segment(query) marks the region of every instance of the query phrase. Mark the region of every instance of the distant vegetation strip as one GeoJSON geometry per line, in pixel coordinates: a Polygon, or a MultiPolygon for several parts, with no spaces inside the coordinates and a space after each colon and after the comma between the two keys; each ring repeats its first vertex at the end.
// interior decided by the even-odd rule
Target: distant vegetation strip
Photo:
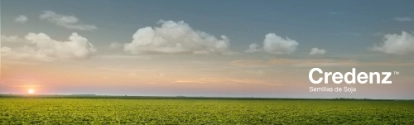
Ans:
{"type": "Polygon", "coordinates": [[[87,94],[83,94],[61,95],[29,95],[9,94],[0,94],[0,98],[75,98],[102,99],[108,98],[109,99],[213,99],[222,100],[220,99],[227,100],[345,100],[343,101],[350,100],[372,101],[414,101],[414,100],[404,99],[380,99],[358,98],[281,98],[259,97],[206,97],[184,96],[130,96],[126,95],[122,96],[114,95],[105,95],[87,94]]]}

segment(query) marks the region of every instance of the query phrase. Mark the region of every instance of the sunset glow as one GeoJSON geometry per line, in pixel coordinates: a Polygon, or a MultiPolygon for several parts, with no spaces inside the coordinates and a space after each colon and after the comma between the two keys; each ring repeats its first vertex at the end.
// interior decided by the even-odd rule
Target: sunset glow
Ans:
{"type": "Polygon", "coordinates": [[[34,94],[35,90],[34,92],[34,89],[29,89],[28,92],[30,94],[34,94]]]}

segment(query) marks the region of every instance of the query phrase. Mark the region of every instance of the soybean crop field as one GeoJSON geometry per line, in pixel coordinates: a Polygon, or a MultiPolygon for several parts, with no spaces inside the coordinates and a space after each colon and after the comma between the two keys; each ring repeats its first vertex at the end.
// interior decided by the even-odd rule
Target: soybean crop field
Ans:
{"type": "Polygon", "coordinates": [[[353,100],[293,100],[227,99],[187,99],[183,98],[173,99],[153,99],[149,98],[139,99],[109,98],[0,98],[0,124],[108,124],[189,124],[193,125],[200,124],[246,124],[250,125],[257,124],[365,124],[401,124],[414,125],[414,101],[375,101],[353,100]]]}

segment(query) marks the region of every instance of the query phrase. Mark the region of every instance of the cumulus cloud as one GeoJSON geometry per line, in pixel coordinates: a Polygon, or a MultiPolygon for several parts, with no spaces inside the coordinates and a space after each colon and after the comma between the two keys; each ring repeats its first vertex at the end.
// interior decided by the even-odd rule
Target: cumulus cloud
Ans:
{"type": "Polygon", "coordinates": [[[29,20],[28,19],[25,15],[19,15],[19,16],[15,18],[15,22],[20,23],[25,23],[29,20]]]}
{"type": "Polygon", "coordinates": [[[409,17],[396,17],[393,19],[397,21],[404,22],[413,21],[413,19],[409,17]]]}
{"type": "Polygon", "coordinates": [[[265,52],[276,54],[290,54],[294,52],[299,44],[296,41],[289,38],[283,38],[279,36],[274,33],[270,33],[266,35],[264,40],[263,43],[263,47],[261,48],[255,43],[250,44],[248,48],[245,52],[251,53],[252,52],[258,52],[263,50],[265,52]]]}
{"type": "Polygon", "coordinates": [[[94,47],[86,38],[81,36],[76,33],[72,33],[68,41],[62,41],[54,40],[47,35],[43,33],[30,33],[25,36],[26,40],[30,42],[30,44],[19,47],[13,48],[8,47],[4,46],[1,48],[2,56],[3,57],[17,59],[34,59],[46,61],[49,61],[57,59],[84,59],[88,58],[93,55],[96,51],[94,47]]]}
{"type": "Polygon", "coordinates": [[[138,29],[134,35],[132,42],[124,45],[124,51],[134,54],[209,54],[211,53],[224,54],[229,52],[229,39],[223,35],[219,38],[209,34],[202,31],[197,31],[191,28],[188,24],[183,21],[164,21],[162,20],[158,23],[162,25],[158,27],[146,27],[138,29]]]}
{"type": "Polygon", "coordinates": [[[251,43],[253,44],[250,44],[248,48],[245,52],[248,52],[249,53],[261,51],[261,50],[257,44],[255,43],[251,43]]]}
{"type": "Polygon", "coordinates": [[[45,11],[40,15],[40,19],[42,20],[46,20],[50,22],[55,23],[55,24],[69,29],[82,30],[91,31],[96,29],[98,28],[94,25],[85,24],[79,23],[79,19],[76,17],[72,15],[65,15],[56,13],[52,11],[45,11]]]}
{"type": "Polygon", "coordinates": [[[269,52],[267,53],[282,54],[288,54],[293,53],[296,49],[299,43],[294,40],[287,38],[283,38],[279,36],[274,33],[270,33],[265,36],[264,45],[263,47],[264,51],[269,52]]]}
{"type": "Polygon", "coordinates": [[[312,48],[309,54],[310,55],[324,55],[326,52],[326,50],[317,48],[312,48]]]}
{"type": "Polygon", "coordinates": [[[389,54],[403,54],[410,53],[414,52],[414,35],[404,31],[400,34],[388,34],[384,35],[383,43],[381,43],[378,45],[374,45],[370,50],[377,51],[389,54]]]}
{"type": "Polygon", "coordinates": [[[42,54],[37,53],[37,51],[32,47],[26,46],[14,48],[6,47],[8,46],[3,46],[1,49],[1,54],[2,58],[9,59],[29,59],[45,61],[52,61],[53,59],[52,57],[48,57],[42,54]]]}
{"type": "Polygon", "coordinates": [[[6,35],[1,34],[1,42],[20,42],[26,40],[15,35],[8,36],[6,35]]]}

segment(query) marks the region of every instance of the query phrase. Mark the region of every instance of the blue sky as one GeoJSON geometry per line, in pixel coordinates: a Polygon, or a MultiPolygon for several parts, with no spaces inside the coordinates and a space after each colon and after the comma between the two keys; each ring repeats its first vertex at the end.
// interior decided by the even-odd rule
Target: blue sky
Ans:
{"type": "MultiPolygon", "coordinates": [[[[58,81],[46,78],[39,80],[29,73],[24,76],[34,81],[43,81],[43,83],[30,82],[30,84],[17,83],[22,86],[54,86],[57,93],[57,89],[68,88],[59,93],[82,92],[101,82],[102,77],[108,84],[101,87],[114,87],[116,83],[121,82],[120,88],[131,89],[142,83],[138,83],[130,76],[139,77],[143,81],[161,85],[144,85],[149,90],[168,90],[173,94],[201,95],[205,94],[225,96],[226,94],[243,96],[250,92],[257,96],[272,96],[272,90],[266,89],[266,85],[276,84],[293,88],[300,86],[306,89],[309,85],[306,75],[312,66],[322,66],[329,70],[349,71],[349,67],[359,67],[363,70],[372,71],[376,69],[381,71],[398,70],[403,73],[395,80],[400,81],[405,85],[395,85],[396,89],[414,89],[409,76],[414,74],[412,68],[414,48],[414,2],[409,0],[393,1],[380,0],[354,1],[327,0],[309,1],[289,1],[285,0],[261,1],[192,1],[188,0],[170,1],[129,1],[86,1],[82,0],[66,1],[57,1],[47,0],[29,1],[1,0],[2,66],[3,84],[10,87],[3,91],[16,92],[12,84],[17,84],[16,79],[20,78],[21,73],[41,71],[44,77],[63,72],[58,78],[67,79],[74,77],[72,81],[58,81]],[[187,84],[193,82],[198,83],[213,82],[203,88],[191,87],[191,92],[181,92],[189,86],[182,85],[172,86],[165,84],[178,82],[187,84]],[[237,88],[229,92],[219,89],[220,83],[233,83],[227,86],[237,88]],[[69,42],[77,43],[75,47],[65,44],[69,36],[74,37],[69,42]],[[257,50],[246,52],[252,43],[257,44],[257,50]],[[257,88],[257,92],[246,89],[245,82],[250,87],[257,88]],[[87,81],[95,84],[83,86],[87,81]],[[274,77],[284,76],[283,72],[288,72],[287,77],[274,77]],[[168,26],[176,26],[177,29],[169,29],[168,26]],[[303,74],[298,79],[294,74],[303,74]],[[81,29],[92,25],[89,30],[81,29]],[[250,86],[251,82],[261,84],[250,86]],[[19,15],[25,18],[18,21],[19,15]],[[21,69],[23,63],[27,69],[21,69]],[[83,73],[74,76],[78,71],[83,73]],[[150,41],[146,47],[142,45],[150,41]],[[77,21],[71,22],[74,17],[77,21]],[[184,67],[175,69],[171,67],[184,67]],[[182,36],[181,31],[185,31],[182,36]],[[314,48],[314,53],[310,52],[314,48]]],[[[306,91],[281,93],[285,96],[302,97],[306,91]]],[[[407,93],[390,97],[403,98],[411,98],[407,93]]],[[[361,98],[372,93],[356,95],[361,98]]],[[[106,93],[98,89],[94,92],[106,93]]],[[[365,89],[372,91],[367,87],[360,87],[365,89]]],[[[379,87],[381,92],[385,87],[379,87]]]]}
{"type": "MultiPolygon", "coordinates": [[[[245,49],[247,45],[253,42],[260,43],[264,38],[264,34],[271,32],[297,40],[301,43],[298,50],[300,52],[306,52],[316,44],[324,48],[329,49],[331,53],[335,53],[339,54],[366,51],[366,48],[382,38],[374,35],[378,33],[398,33],[402,31],[410,31],[414,25],[412,22],[399,22],[394,20],[395,17],[413,17],[414,6],[412,1],[401,1],[397,2],[387,1],[270,1],[257,2],[251,1],[241,1],[237,2],[231,1],[125,1],[121,2],[115,1],[24,1],[26,2],[6,0],[2,2],[2,19],[3,29],[13,29],[15,26],[12,19],[17,15],[25,14],[30,18],[30,23],[35,25],[24,25],[25,29],[21,28],[15,29],[4,33],[17,34],[24,34],[28,29],[32,31],[36,29],[40,31],[38,27],[46,27],[42,22],[38,21],[38,16],[42,11],[49,10],[65,14],[74,15],[82,20],[82,22],[95,24],[98,28],[97,32],[86,32],[82,33],[92,36],[90,39],[96,39],[99,43],[109,43],[114,41],[127,42],[131,40],[131,34],[139,28],[147,26],[156,26],[159,20],[171,20],[178,21],[182,20],[191,25],[192,28],[204,31],[214,35],[227,35],[231,40],[232,48],[239,49],[245,49]],[[354,46],[355,50],[351,52],[347,49],[343,49],[343,46],[354,46]]],[[[57,33],[70,31],[56,27],[49,27],[55,32],[56,36],[65,38],[67,36],[61,36],[57,33]]]]}

